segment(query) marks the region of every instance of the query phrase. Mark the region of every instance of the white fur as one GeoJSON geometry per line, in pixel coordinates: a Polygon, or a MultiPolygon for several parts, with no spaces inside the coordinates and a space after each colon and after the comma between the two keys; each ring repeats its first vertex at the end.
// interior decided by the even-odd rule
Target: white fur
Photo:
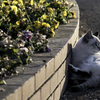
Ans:
{"type": "MultiPolygon", "coordinates": [[[[73,71],[78,72],[78,70],[79,70],[89,73],[91,72],[92,74],[90,78],[87,78],[89,79],[85,82],[81,84],[76,86],[77,87],[79,88],[80,87],[84,88],[97,86],[100,85],[100,80],[99,82],[100,78],[100,51],[99,53],[100,49],[100,40],[95,36],[91,34],[91,35],[93,38],[88,39],[88,42],[86,43],[84,43],[83,39],[85,35],[82,37],[80,39],[75,46],[72,51],[72,64],[69,65],[75,70],[73,71]],[[95,42],[97,43],[95,47],[95,42]]],[[[88,32],[87,34],[89,34],[88,32]]]]}
{"type": "Polygon", "coordinates": [[[84,44],[82,41],[82,40],[84,36],[80,38],[80,39],[74,48],[73,47],[72,54],[72,64],[77,67],[80,66],[78,65],[87,59],[88,61],[90,56],[92,59],[92,56],[96,56],[94,57],[96,58],[100,57],[100,53],[99,56],[98,56],[97,52],[98,54],[99,50],[98,48],[94,48],[90,47],[90,43],[91,44],[95,41],[97,40],[100,41],[97,37],[93,36],[94,38],[95,39],[91,39],[88,44],[84,44]]]}

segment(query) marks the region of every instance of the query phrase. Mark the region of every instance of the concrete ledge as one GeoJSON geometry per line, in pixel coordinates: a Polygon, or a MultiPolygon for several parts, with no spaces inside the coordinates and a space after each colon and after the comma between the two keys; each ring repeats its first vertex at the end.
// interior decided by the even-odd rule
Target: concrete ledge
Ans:
{"type": "Polygon", "coordinates": [[[18,68],[19,74],[19,75],[14,76],[9,78],[6,78],[7,85],[2,85],[1,87],[5,89],[5,92],[0,92],[0,100],[59,100],[65,89],[67,85],[67,81],[68,77],[67,73],[68,69],[68,64],[70,63],[71,55],[71,50],[74,45],[78,39],[79,31],[79,10],[78,6],[75,0],[69,0],[69,2],[72,2],[76,4],[76,5],[71,9],[76,11],[77,18],[75,19],[70,19],[70,23],[66,25],[60,25],[60,27],[56,30],[56,34],[54,38],[50,38],[49,41],[50,48],[54,49],[51,51],[53,52],[45,53],[37,53],[32,56],[33,62],[33,63],[24,66],[25,70],[24,74],[19,66],[18,68]],[[43,60],[46,60],[46,63],[43,62],[43,60]]]}

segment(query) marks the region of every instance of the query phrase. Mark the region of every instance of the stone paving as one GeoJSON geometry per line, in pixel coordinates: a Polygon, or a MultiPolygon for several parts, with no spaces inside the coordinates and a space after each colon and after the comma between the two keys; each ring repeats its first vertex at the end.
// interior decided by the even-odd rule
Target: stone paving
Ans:
{"type": "Polygon", "coordinates": [[[100,33],[100,0],[76,0],[77,4],[78,3],[80,11],[80,34],[82,34],[86,33],[87,30],[90,29],[94,32],[98,30],[100,33]]]}

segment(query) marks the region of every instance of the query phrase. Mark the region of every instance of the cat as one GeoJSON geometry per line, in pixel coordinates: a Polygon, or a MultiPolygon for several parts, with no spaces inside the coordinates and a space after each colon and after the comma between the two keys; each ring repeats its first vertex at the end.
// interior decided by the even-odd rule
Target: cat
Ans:
{"type": "Polygon", "coordinates": [[[71,88],[72,90],[77,91],[84,90],[95,87],[99,87],[100,85],[100,41],[98,37],[96,36],[98,36],[98,32],[93,33],[90,29],[84,36],[82,36],[76,44],[74,48],[72,48],[72,62],[73,63],[69,64],[69,68],[71,71],[71,77],[70,79],[74,82],[71,88]]]}

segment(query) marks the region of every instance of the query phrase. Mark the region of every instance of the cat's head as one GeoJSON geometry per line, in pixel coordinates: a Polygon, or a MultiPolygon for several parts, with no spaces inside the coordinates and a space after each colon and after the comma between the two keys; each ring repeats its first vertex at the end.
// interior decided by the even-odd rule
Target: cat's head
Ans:
{"type": "Polygon", "coordinates": [[[94,33],[90,30],[88,31],[87,32],[83,37],[82,39],[82,43],[84,47],[84,49],[88,49],[86,50],[91,54],[92,54],[96,53],[100,51],[100,41],[98,37],[96,36],[98,36],[98,32],[96,32],[93,34],[94,33]]]}

